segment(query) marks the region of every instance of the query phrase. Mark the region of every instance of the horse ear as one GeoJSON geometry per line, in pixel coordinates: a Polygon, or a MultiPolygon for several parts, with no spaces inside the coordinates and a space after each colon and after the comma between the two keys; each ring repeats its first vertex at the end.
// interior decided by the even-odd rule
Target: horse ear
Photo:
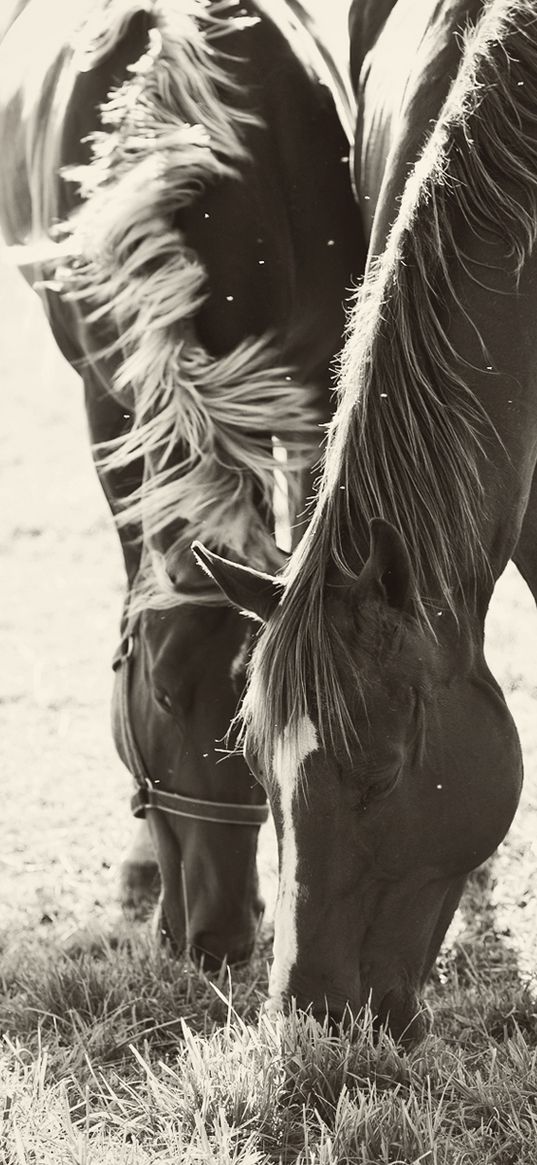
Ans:
{"type": "Polygon", "coordinates": [[[266,622],[277,606],[283,594],[283,584],[272,576],[226,559],[209,550],[199,542],[193,542],[192,550],[199,564],[212,577],[231,604],[260,621],[266,622]]]}
{"type": "Polygon", "coordinates": [[[410,610],[416,591],[415,577],[406,545],[403,538],[393,525],[377,517],[370,522],[370,550],[369,557],[363,568],[358,581],[359,588],[363,591],[374,591],[391,607],[403,611],[410,610]]]}

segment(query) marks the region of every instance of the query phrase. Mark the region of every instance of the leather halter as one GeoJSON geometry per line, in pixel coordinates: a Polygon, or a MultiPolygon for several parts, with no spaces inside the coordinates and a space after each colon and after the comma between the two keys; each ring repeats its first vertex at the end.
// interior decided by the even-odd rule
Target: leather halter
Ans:
{"type": "Polygon", "coordinates": [[[134,656],[136,645],[134,629],[123,638],[114,655],[112,665],[114,672],[119,671],[120,715],[122,740],[125,758],[138,787],[131,800],[131,810],[135,817],[143,818],[149,808],[179,817],[228,825],[261,826],[268,818],[268,806],[221,802],[186,796],[156,788],[149,775],[135,738],[131,722],[129,702],[131,670],[131,662],[134,656]]]}

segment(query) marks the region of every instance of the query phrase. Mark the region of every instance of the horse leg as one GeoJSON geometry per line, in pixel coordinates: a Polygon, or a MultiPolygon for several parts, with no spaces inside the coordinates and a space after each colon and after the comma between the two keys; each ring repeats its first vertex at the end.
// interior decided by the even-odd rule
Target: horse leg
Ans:
{"type": "MultiPolygon", "coordinates": [[[[314,508],[318,484],[321,474],[322,441],[323,429],[330,421],[334,407],[334,379],[330,363],[316,369],[313,379],[319,388],[318,406],[319,412],[319,447],[313,454],[312,461],[296,474],[293,492],[288,499],[288,548],[291,552],[297,547],[308,527],[314,508]]],[[[292,440],[287,443],[288,454],[292,454],[292,440]]]]}
{"type": "Polygon", "coordinates": [[[121,907],[126,917],[133,920],[142,921],[151,916],[159,897],[161,882],[159,870],[149,829],[146,820],[140,820],[137,824],[133,839],[126,854],[121,863],[119,883],[121,907]]]}
{"type": "Polygon", "coordinates": [[[534,476],[526,510],[518,542],[512,558],[519,571],[530,590],[537,605],[537,470],[534,476]]]}

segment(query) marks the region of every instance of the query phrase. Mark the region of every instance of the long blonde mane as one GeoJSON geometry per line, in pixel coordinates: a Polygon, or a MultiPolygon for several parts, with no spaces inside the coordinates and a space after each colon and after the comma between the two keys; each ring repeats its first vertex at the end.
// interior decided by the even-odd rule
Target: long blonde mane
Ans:
{"type": "Polygon", "coordinates": [[[480,471],[484,458],[483,439],[496,439],[483,407],[466,385],[468,366],[454,349],[446,323],[450,304],[465,311],[455,289],[457,278],[473,278],[457,244],[458,223],[464,221],[476,235],[499,241],[517,273],[534,247],[537,226],[537,14],[534,0],[491,0],[474,32],[467,35],[459,74],[423,154],[405,188],[399,212],[384,253],[358,298],[342,363],[341,400],[330,434],[322,482],[312,524],[288,566],[285,597],[256,646],[241,716],[248,746],[269,771],[275,730],[292,735],[312,701],[318,715],[321,744],[352,754],[358,745],[352,709],[345,703],[343,675],[356,675],[356,663],[327,613],[327,578],[335,565],[344,579],[356,579],[364,548],[353,543],[373,517],[382,516],[403,534],[416,571],[418,596],[414,617],[425,631],[430,627],[428,586],[434,578],[434,603],[458,615],[474,582],[488,569],[481,540],[484,507],[480,471]]]}
{"type": "MultiPolygon", "coordinates": [[[[231,0],[109,0],[101,3],[81,31],[77,55],[82,68],[95,67],[111,53],[135,12],[146,9],[151,24],[146,52],[101,111],[102,130],[92,135],[92,163],[67,172],[66,177],[81,184],[83,204],[69,225],[74,261],[58,273],[64,292],[78,305],[87,325],[87,357],[95,362],[104,354],[119,364],[112,391],[134,418],[130,432],[99,450],[105,470],[121,469],[143,456],[146,468],[142,487],[132,494],[118,519],[120,524],[138,524],[146,548],[170,530],[164,563],[159,555],[145,554],[148,570],[136,594],[136,603],[168,606],[182,601],[181,593],[165,582],[185,560],[194,539],[270,569],[282,562],[271,531],[260,514],[260,502],[271,509],[274,484],[273,435],[292,441],[287,463],[291,493],[298,488],[299,470],[310,461],[317,442],[317,417],[312,389],[296,382],[293,368],[281,365],[272,336],[248,339],[222,358],[213,358],[196,336],[196,314],[209,293],[206,271],[177,224],[177,214],[205,190],[233,173],[245,158],[244,131],[258,121],[239,98],[218,41],[234,21],[250,22],[231,0]],[[92,346],[92,331],[110,337],[105,353],[92,346]]],[[[215,601],[215,591],[206,587],[197,594],[198,601],[215,601]]]]}

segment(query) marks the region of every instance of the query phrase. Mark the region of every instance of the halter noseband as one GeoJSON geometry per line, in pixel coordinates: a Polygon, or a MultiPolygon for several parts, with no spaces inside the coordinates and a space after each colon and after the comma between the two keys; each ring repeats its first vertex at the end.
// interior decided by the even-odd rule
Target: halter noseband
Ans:
{"type": "Polygon", "coordinates": [[[120,713],[122,740],[126,760],[138,787],[131,800],[131,810],[135,817],[144,818],[148,808],[179,817],[230,825],[261,826],[268,818],[268,806],[221,802],[185,796],[156,788],[149,775],[137,744],[132,727],[129,704],[131,662],[133,658],[136,644],[134,632],[132,629],[122,640],[113,658],[112,667],[115,672],[119,671],[120,713]]]}

